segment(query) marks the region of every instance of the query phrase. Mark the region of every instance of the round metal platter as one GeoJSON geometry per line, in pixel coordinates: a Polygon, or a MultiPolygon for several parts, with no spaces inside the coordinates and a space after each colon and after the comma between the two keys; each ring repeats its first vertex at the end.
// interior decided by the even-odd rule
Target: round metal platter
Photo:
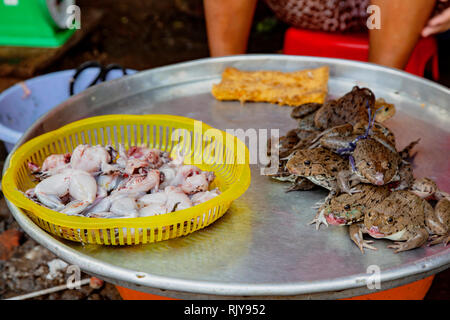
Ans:
{"type": "MultiPolygon", "coordinates": [[[[84,271],[116,284],[142,291],[179,298],[338,298],[371,293],[370,285],[377,281],[372,272],[380,270],[381,290],[418,280],[447,268],[450,264],[450,248],[442,245],[421,248],[396,254],[386,247],[390,240],[376,240],[377,251],[366,250],[364,256],[348,237],[346,227],[322,227],[317,231],[314,226],[308,225],[316,213],[310,208],[327,195],[325,190],[285,193],[287,185],[260,174],[261,165],[252,165],[252,183],[246,193],[232,204],[228,212],[212,225],[185,237],[146,245],[116,247],[85,245],[55,238],[39,228],[18,208],[8,202],[13,215],[28,234],[67,262],[78,265],[84,271]]],[[[330,67],[329,95],[335,97],[346,93],[355,85],[370,87],[377,96],[395,104],[398,113],[386,123],[396,136],[397,148],[405,147],[410,141],[422,138],[416,149],[414,172],[416,177],[427,176],[434,179],[443,190],[450,191],[450,123],[449,90],[433,82],[395,70],[371,64],[335,59],[273,55],[247,55],[199,60],[150,70],[95,86],[68,100],[39,119],[24,135],[18,145],[35,136],[82,118],[96,115],[117,113],[136,114],[171,114],[191,117],[220,129],[280,129],[280,136],[297,125],[290,117],[290,108],[261,103],[219,102],[210,93],[212,84],[219,82],[224,68],[230,66],[245,70],[269,70],[290,71],[326,65],[330,67]]],[[[264,144],[268,136],[263,136],[264,144]]]]}

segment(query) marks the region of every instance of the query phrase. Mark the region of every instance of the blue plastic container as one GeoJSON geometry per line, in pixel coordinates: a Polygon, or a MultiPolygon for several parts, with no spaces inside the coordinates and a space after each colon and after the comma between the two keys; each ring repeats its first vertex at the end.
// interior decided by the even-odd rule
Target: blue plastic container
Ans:
{"type": "MultiPolygon", "coordinates": [[[[0,95],[0,140],[4,141],[7,151],[10,152],[14,145],[20,138],[25,131],[42,115],[66,100],[70,97],[69,92],[69,83],[71,78],[74,74],[76,70],[66,70],[40,76],[24,81],[24,85],[16,84],[4,91],[0,95]]],[[[90,68],[83,71],[77,79],[74,88],[74,94],[81,92],[95,79],[99,72],[98,68],[90,68]]],[[[106,79],[109,80],[122,77],[123,74],[121,70],[114,69],[109,72],[106,79]]],[[[136,70],[127,70],[127,74],[131,74],[136,73],[136,70]]]]}

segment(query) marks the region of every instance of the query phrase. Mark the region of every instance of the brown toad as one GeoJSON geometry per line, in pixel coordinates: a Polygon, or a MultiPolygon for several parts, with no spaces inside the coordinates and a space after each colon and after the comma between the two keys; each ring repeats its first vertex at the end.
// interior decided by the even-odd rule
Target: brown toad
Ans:
{"type": "Polygon", "coordinates": [[[430,235],[436,240],[433,244],[441,242],[448,243],[450,226],[450,213],[447,199],[441,204],[442,208],[437,208],[434,210],[430,203],[411,192],[403,190],[393,192],[381,202],[367,211],[364,218],[364,223],[358,225],[360,233],[367,233],[374,238],[378,239],[383,238],[395,241],[393,245],[387,246],[398,252],[409,250],[419,247],[425,244],[430,235]]]}
{"type": "Polygon", "coordinates": [[[363,220],[365,212],[370,208],[374,206],[386,198],[390,193],[388,186],[383,186],[379,187],[368,184],[362,184],[358,186],[360,192],[352,194],[342,193],[331,198],[320,207],[315,218],[312,222],[317,224],[315,229],[319,228],[321,223],[334,225],[351,225],[363,220]]]}
{"type": "Polygon", "coordinates": [[[304,177],[316,184],[329,190],[335,191],[338,187],[336,179],[338,172],[344,170],[349,166],[346,160],[340,156],[324,148],[319,148],[312,149],[301,149],[294,152],[290,157],[286,165],[288,172],[297,176],[304,177]]]}
{"type": "Polygon", "coordinates": [[[343,96],[336,100],[330,100],[324,103],[322,107],[315,112],[314,123],[315,127],[322,130],[344,124],[349,123],[353,125],[361,121],[366,123],[369,122],[369,118],[368,107],[375,111],[375,96],[371,90],[367,88],[360,88],[356,85],[352,90],[343,96]]]}
{"type": "MultiPolygon", "coordinates": [[[[302,144],[307,147],[310,141],[314,138],[317,133],[312,131],[297,129],[292,129],[284,136],[280,137],[279,142],[277,145],[279,156],[278,172],[271,174],[267,174],[274,179],[285,182],[291,182],[291,186],[287,190],[287,192],[301,190],[312,190],[315,186],[312,182],[304,178],[289,173],[285,166],[287,162],[287,158],[296,150],[303,148],[302,144]]],[[[271,156],[271,138],[268,141],[268,156],[271,156]]]]}

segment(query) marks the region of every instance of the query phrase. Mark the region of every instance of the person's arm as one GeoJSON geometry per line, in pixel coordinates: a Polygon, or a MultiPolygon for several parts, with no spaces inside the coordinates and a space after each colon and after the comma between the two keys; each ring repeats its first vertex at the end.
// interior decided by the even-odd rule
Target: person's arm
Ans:
{"type": "Polygon", "coordinates": [[[221,56],[239,54],[244,54],[247,48],[247,44],[257,0],[204,0],[204,4],[208,41],[211,56],[221,56]]]}
{"type": "Polygon", "coordinates": [[[434,8],[436,0],[372,0],[371,3],[380,7],[381,23],[381,29],[375,29],[369,30],[370,45],[369,54],[369,62],[375,63],[391,67],[402,69],[405,67],[414,48],[434,8]]]}
{"type": "Polygon", "coordinates": [[[431,35],[439,33],[444,32],[450,29],[450,8],[447,8],[447,9],[438,15],[432,18],[425,27],[422,32],[422,37],[427,37],[431,35]]]}

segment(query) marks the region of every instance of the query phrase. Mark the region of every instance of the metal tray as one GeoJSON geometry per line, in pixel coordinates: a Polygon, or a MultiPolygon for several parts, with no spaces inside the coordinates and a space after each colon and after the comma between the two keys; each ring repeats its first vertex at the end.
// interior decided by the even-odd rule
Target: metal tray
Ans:
{"type": "MultiPolygon", "coordinates": [[[[311,206],[326,196],[325,190],[285,193],[286,185],[260,175],[259,165],[253,165],[252,170],[252,183],[247,192],[235,202],[224,216],[211,226],[185,237],[154,244],[122,247],[86,246],[55,238],[39,228],[19,209],[9,202],[7,203],[17,221],[30,236],[68,262],[79,266],[84,271],[113,283],[142,291],[179,298],[339,298],[375,292],[366,285],[374,279],[369,267],[375,265],[380,269],[381,290],[418,280],[447,268],[450,264],[450,248],[439,245],[396,254],[386,247],[388,240],[376,240],[377,251],[367,250],[364,256],[348,237],[346,227],[323,227],[318,231],[306,224],[315,216],[311,206]]],[[[38,135],[84,117],[115,113],[143,114],[154,113],[174,114],[194,118],[220,129],[280,129],[281,135],[296,125],[289,116],[290,108],[258,103],[219,102],[210,95],[211,85],[218,82],[225,66],[232,66],[246,70],[274,70],[289,71],[326,65],[330,67],[329,93],[333,96],[343,95],[355,85],[370,87],[380,97],[396,104],[397,114],[386,124],[394,131],[399,149],[420,136],[420,144],[416,147],[415,172],[416,177],[428,176],[435,179],[442,189],[450,192],[450,139],[449,90],[433,82],[399,71],[371,64],[335,59],[273,55],[247,55],[210,59],[205,59],[149,70],[93,87],[68,100],[40,118],[24,135],[18,145],[38,135]]]]}

